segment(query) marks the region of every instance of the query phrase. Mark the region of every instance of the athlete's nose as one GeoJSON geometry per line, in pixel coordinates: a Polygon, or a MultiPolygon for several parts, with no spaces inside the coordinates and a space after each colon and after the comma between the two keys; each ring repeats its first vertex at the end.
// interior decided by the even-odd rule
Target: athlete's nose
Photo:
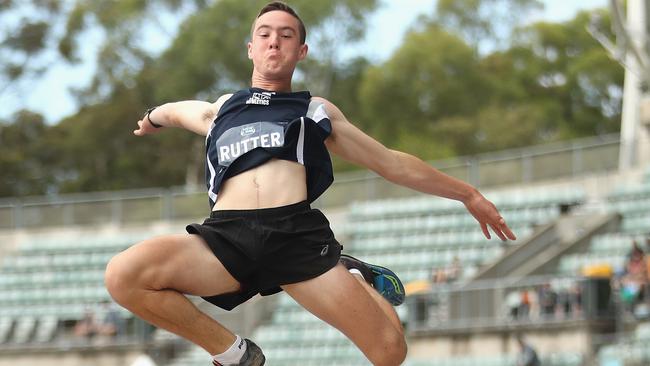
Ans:
{"type": "Polygon", "coordinates": [[[279,41],[279,36],[276,34],[272,34],[269,38],[269,48],[272,49],[277,49],[279,48],[279,44],[278,39],[279,41]]]}

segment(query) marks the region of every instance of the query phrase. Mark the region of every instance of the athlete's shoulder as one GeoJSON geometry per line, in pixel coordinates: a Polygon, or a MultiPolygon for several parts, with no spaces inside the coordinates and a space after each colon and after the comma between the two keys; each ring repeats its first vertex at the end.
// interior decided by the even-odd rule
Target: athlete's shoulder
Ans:
{"type": "Polygon", "coordinates": [[[236,93],[227,93],[222,95],[216,100],[217,103],[222,102],[229,99],[231,97],[236,93]]]}
{"type": "Polygon", "coordinates": [[[316,102],[326,104],[332,104],[327,99],[319,96],[311,96],[311,102],[316,102]]]}
{"type": "Polygon", "coordinates": [[[312,96],[311,101],[312,104],[320,105],[322,106],[332,122],[340,120],[345,119],[345,118],[339,108],[333,103],[327,99],[319,96],[312,96]]]}
{"type": "Polygon", "coordinates": [[[335,105],[325,98],[318,96],[312,96],[310,100],[310,109],[316,108],[319,107],[323,108],[328,112],[337,109],[335,105]]]}
{"type": "Polygon", "coordinates": [[[232,93],[227,93],[229,94],[224,94],[219,97],[213,104],[213,118],[216,118],[219,114],[220,111],[223,106],[234,94],[232,93]]]}

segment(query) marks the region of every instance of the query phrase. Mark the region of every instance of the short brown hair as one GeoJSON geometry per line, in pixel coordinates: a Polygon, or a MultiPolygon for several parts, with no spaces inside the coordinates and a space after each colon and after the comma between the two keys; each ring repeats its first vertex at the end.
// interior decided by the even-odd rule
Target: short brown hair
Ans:
{"type": "Polygon", "coordinates": [[[279,1],[274,1],[269,3],[262,8],[257,16],[253,22],[251,29],[251,35],[253,34],[256,21],[259,17],[268,12],[275,11],[283,11],[291,15],[297,19],[299,24],[300,43],[304,44],[306,40],[306,29],[302,20],[297,14],[290,6],[283,2],[279,1]]]}

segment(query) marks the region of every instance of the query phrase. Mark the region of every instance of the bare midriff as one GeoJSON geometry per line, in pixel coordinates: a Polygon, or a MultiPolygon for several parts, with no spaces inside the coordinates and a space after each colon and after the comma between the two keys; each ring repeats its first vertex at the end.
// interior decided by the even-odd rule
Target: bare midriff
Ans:
{"type": "Polygon", "coordinates": [[[306,172],[304,166],[295,162],[284,160],[272,159],[264,164],[229,178],[221,185],[217,200],[212,210],[252,209],[278,207],[303,201],[307,199],[306,172]]]}

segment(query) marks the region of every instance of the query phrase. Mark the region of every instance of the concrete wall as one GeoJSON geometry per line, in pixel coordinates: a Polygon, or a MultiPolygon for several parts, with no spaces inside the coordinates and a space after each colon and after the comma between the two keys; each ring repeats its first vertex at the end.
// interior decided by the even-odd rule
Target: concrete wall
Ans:
{"type": "MultiPolygon", "coordinates": [[[[446,335],[425,336],[411,339],[409,343],[409,358],[418,359],[425,359],[429,358],[444,359],[459,356],[496,356],[506,354],[516,355],[519,350],[515,337],[516,331],[501,331],[481,333],[470,333],[459,335],[446,335]]],[[[579,353],[587,354],[591,353],[591,336],[587,327],[577,325],[573,327],[536,329],[520,329],[525,338],[540,354],[563,353],[579,353]]]]}

